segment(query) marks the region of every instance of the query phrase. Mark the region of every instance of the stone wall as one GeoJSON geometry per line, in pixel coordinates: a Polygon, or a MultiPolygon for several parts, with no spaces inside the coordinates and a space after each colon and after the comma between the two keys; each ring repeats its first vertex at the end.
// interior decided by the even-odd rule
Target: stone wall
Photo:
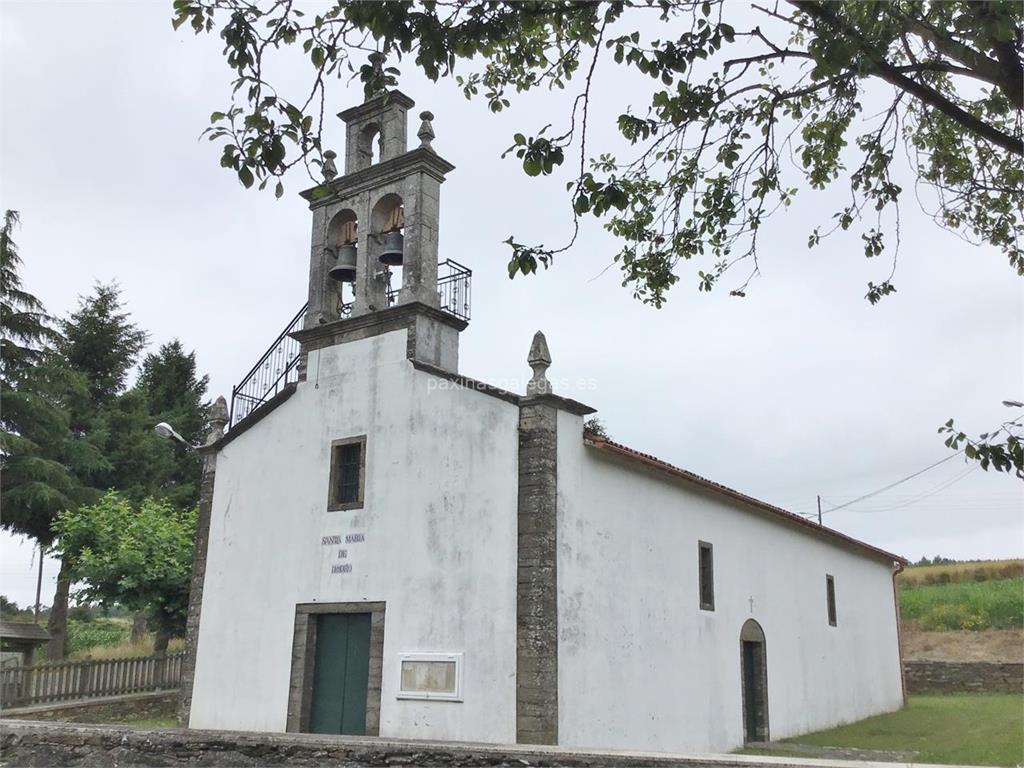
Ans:
{"type": "Polygon", "coordinates": [[[304,734],[270,734],[170,729],[135,729],[123,726],[81,725],[10,721],[0,721],[0,751],[6,764],[21,766],[101,766],[120,765],[201,766],[270,766],[287,764],[291,768],[341,766],[417,766],[422,768],[496,766],[561,766],[567,768],[587,768],[661,766],[680,768],[786,768],[798,763],[800,768],[835,767],[835,761],[802,758],[796,762],[780,756],[767,758],[733,755],[688,757],[642,753],[607,752],[539,746],[534,747],[385,740],[361,737],[333,737],[304,734]]]}
{"type": "Polygon", "coordinates": [[[72,723],[116,723],[131,719],[174,719],[179,694],[176,690],[162,691],[111,697],[107,697],[18,708],[4,709],[3,717],[9,719],[40,721],[58,721],[72,723]]]}
{"type": "Polygon", "coordinates": [[[1024,693],[1024,664],[1009,662],[956,662],[921,660],[912,660],[905,663],[906,679],[908,693],[1024,693]]]}

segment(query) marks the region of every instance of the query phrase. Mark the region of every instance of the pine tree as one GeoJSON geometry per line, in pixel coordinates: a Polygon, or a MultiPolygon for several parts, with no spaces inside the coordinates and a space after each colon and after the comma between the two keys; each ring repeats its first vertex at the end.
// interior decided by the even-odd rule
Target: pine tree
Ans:
{"type": "Polygon", "coordinates": [[[0,355],[5,383],[8,375],[40,361],[47,346],[53,344],[58,337],[51,324],[51,318],[46,314],[43,304],[33,295],[23,290],[18,270],[22,263],[17,246],[13,239],[13,231],[20,223],[20,214],[13,210],[6,210],[0,228],[0,322],[3,332],[0,342],[0,355]]]}
{"type": "MultiPolygon", "coordinates": [[[[133,323],[127,313],[123,312],[120,290],[116,283],[106,284],[96,283],[93,295],[80,299],[78,310],[62,323],[63,336],[62,351],[68,365],[86,376],[91,401],[87,410],[93,414],[101,407],[109,404],[124,390],[128,376],[146,342],[147,334],[133,323]]],[[[77,414],[87,423],[89,413],[77,414]]]]}
{"type": "Polygon", "coordinates": [[[67,412],[71,403],[85,396],[83,381],[56,360],[54,347],[61,339],[43,305],[36,297],[24,290],[18,270],[22,263],[12,232],[21,220],[18,212],[7,210],[0,228],[0,317],[4,331],[0,344],[0,421],[2,432],[4,526],[48,544],[53,539],[49,524],[58,509],[76,504],[79,486],[69,467],[82,465],[97,456],[73,450],[67,412]]]}
{"type": "MultiPolygon", "coordinates": [[[[209,428],[208,415],[209,403],[205,401],[209,376],[197,377],[195,352],[185,353],[181,340],[175,339],[160,347],[157,353],[145,356],[135,390],[145,393],[149,416],[153,423],[168,422],[189,442],[195,444],[201,442],[209,428]]],[[[175,444],[161,441],[164,450],[157,465],[149,475],[154,480],[147,495],[165,498],[178,508],[194,507],[198,502],[201,467],[198,455],[175,444]]]]}
{"type": "MultiPolygon", "coordinates": [[[[118,285],[97,283],[92,295],[80,299],[78,310],[61,323],[62,337],[57,346],[63,365],[83,382],[83,395],[69,401],[70,425],[75,438],[75,448],[83,453],[99,452],[103,459],[83,465],[78,477],[87,487],[107,489],[121,472],[122,450],[126,443],[137,438],[143,446],[150,444],[140,434],[145,431],[145,420],[136,408],[136,418],[119,418],[125,412],[117,398],[124,390],[128,376],[146,342],[146,333],[135,325],[124,311],[118,285]]],[[[63,557],[48,626],[51,639],[48,649],[48,659],[62,658],[65,654],[68,602],[74,566],[67,557],[63,557]]]]}
{"type": "Polygon", "coordinates": [[[93,468],[101,462],[99,455],[87,445],[77,445],[70,427],[69,409],[72,402],[83,399],[86,391],[84,380],[55,360],[54,345],[61,341],[40,301],[23,289],[18,271],[22,262],[13,238],[13,230],[19,222],[18,212],[7,210],[0,228],[0,318],[3,328],[0,362],[0,503],[3,509],[2,525],[4,529],[33,538],[42,546],[51,545],[54,537],[53,523],[58,513],[89,499],[88,490],[82,486],[76,470],[93,468]]]}

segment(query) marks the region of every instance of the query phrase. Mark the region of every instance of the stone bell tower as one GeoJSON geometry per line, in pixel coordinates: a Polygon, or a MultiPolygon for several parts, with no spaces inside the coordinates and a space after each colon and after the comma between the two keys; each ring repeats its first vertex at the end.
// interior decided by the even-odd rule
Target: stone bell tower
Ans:
{"type": "Polygon", "coordinates": [[[313,212],[308,307],[303,331],[297,333],[307,349],[326,345],[318,340],[328,331],[339,341],[344,325],[362,319],[360,326],[367,325],[369,316],[412,318],[419,341],[409,357],[452,370],[457,358],[457,335],[466,325],[467,317],[443,305],[438,290],[438,237],[440,185],[454,166],[439,156],[430,145],[434,135],[429,111],[420,113],[419,147],[407,150],[407,113],[415,102],[397,90],[378,95],[337,115],[347,125],[343,175],[338,175],[334,152],[325,152],[324,184],[301,193],[313,212]],[[395,280],[401,266],[400,286],[395,280]]]}

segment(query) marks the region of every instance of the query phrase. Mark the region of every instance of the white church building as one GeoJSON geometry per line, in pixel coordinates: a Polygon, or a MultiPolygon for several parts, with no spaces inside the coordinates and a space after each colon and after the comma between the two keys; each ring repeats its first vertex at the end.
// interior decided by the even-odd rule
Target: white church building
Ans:
{"type": "Polygon", "coordinates": [[[207,445],[180,717],[191,728],[320,733],[694,753],[731,750],[746,743],[787,737],[898,709],[905,702],[894,577],[905,562],[899,557],[585,430],[591,407],[554,393],[545,373],[552,359],[539,332],[527,357],[534,374],[524,394],[500,390],[459,373],[459,336],[468,326],[470,271],[438,255],[439,186],[454,167],[434,152],[430,113],[422,112],[418,147],[407,150],[406,114],[413,100],[394,91],[340,113],[348,134],[341,175],[328,154],[323,185],[303,193],[313,213],[308,303],[226,402],[220,401],[207,445]]]}

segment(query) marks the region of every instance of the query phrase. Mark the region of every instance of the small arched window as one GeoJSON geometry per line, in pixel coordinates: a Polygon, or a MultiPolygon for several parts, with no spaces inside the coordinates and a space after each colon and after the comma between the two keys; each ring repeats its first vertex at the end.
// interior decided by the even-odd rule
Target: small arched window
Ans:
{"type": "Polygon", "coordinates": [[[362,129],[359,139],[359,152],[361,160],[361,167],[367,167],[378,162],[382,156],[383,138],[383,134],[380,127],[377,123],[370,123],[362,129]]]}

